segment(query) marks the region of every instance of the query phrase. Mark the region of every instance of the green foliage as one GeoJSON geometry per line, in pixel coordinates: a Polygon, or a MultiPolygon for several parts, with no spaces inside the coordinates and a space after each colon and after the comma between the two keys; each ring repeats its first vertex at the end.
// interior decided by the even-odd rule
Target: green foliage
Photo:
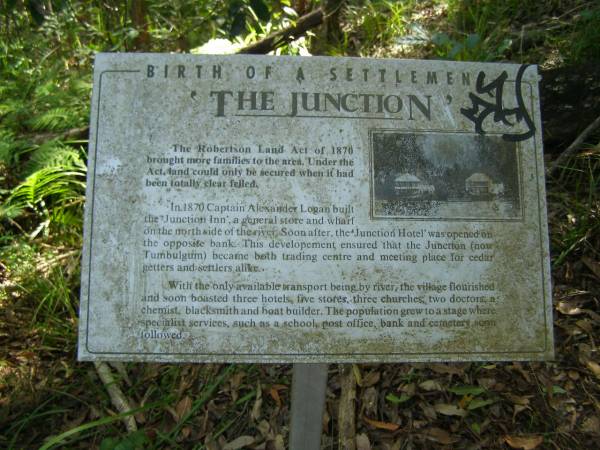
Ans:
{"type": "Polygon", "coordinates": [[[560,4],[560,0],[507,0],[503,1],[491,0],[449,0],[448,5],[448,20],[456,29],[466,33],[472,33],[501,40],[504,33],[512,27],[518,27],[530,21],[532,17],[537,18],[560,4]]]}
{"type": "MultiPolygon", "coordinates": [[[[64,440],[71,439],[71,443],[81,437],[81,433],[88,430],[107,425],[120,420],[124,418],[143,411],[147,411],[159,407],[164,407],[170,399],[169,397],[165,397],[158,402],[142,406],[120,414],[109,416],[74,427],[63,433],[52,437],[43,444],[40,448],[40,450],[48,450],[64,443],[64,440]]],[[[140,438],[136,436],[135,440],[133,441],[134,445],[140,438]]],[[[107,445],[111,444],[110,440],[107,445]]],[[[128,449],[132,447],[124,447],[128,449]]]]}
{"type": "Polygon", "coordinates": [[[478,386],[455,386],[457,387],[452,387],[448,389],[448,391],[457,395],[466,395],[477,396],[487,391],[483,388],[478,386]]]}
{"type": "Polygon", "coordinates": [[[555,229],[551,242],[554,268],[560,267],[570,259],[578,259],[588,251],[597,249],[600,224],[600,143],[579,156],[574,158],[563,167],[555,182],[557,187],[549,192],[549,202],[554,211],[554,217],[551,217],[551,226],[555,229]]]}
{"type": "Polygon", "coordinates": [[[403,393],[399,397],[392,393],[390,393],[385,397],[390,403],[395,404],[400,404],[404,403],[408,401],[412,398],[411,396],[403,393]]]}
{"type": "Polygon", "coordinates": [[[354,54],[364,56],[368,56],[389,45],[406,31],[406,25],[410,14],[416,2],[412,0],[402,2],[383,0],[366,1],[362,0],[347,2],[340,13],[343,19],[343,25],[337,37],[337,42],[331,42],[325,47],[328,54],[341,55],[354,54]]]}
{"type": "Polygon", "coordinates": [[[100,446],[100,450],[142,450],[148,448],[151,443],[146,434],[141,430],[131,433],[123,437],[108,437],[102,440],[100,446]]]}
{"type": "Polygon", "coordinates": [[[39,115],[34,117],[28,122],[30,129],[38,131],[40,130],[55,131],[65,130],[66,129],[77,126],[77,124],[81,123],[81,115],[71,109],[62,107],[58,107],[44,112],[39,115]]]}
{"type": "Polygon", "coordinates": [[[7,245],[0,247],[0,258],[3,262],[7,276],[18,288],[18,297],[21,307],[31,308],[33,312],[31,319],[31,326],[42,338],[47,350],[62,351],[66,345],[72,345],[75,339],[75,330],[73,326],[77,316],[77,289],[79,276],[78,259],[79,252],[74,250],[67,250],[63,247],[59,247],[41,254],[42,247],[38,244],[14,237],[12,241],[7,245]]]}
{"type": "Polygon", "coordinates": [[[465,39],[455,40],[445,33],[436,33],[432,38],[436,54],[439,58],[450,59],[460,61],[491,61],[500,59],[510,47],[512,42],[510,39],[504,39],[497,45],[491,44],[492,40],[489,38],[482,40],[479,34],[470,34],[463,38],[465,39]]]}
{"type": "Polygon", "coordinates": [[[41,233],[48,235],[52,226],[61,226],[75,232],[81,232],[81,215],[83,204],[85,187],[86,165],[79,152],[58,143],[50,142],[39,147],[33,154],[25,166],[25,173],[29,172],[26,178],[11,190],[10,194],[0,209],[0,217],[14,219],[29,213],[37,217],[38,224],[30,237],[34,237],[41,233]]]}
{"type": "Polygon", "coordinates": [[[24,154],[31,150],[31,146],[22,140],[19,139],[11,129],[0,129],[0,162],[9,167],[16,169],[20,160],[24,154]]]}
{"type": "Polygon", "coordinates": [[[56,14],[48,16],[39,28],[32,27],[27,9],[15,7],[7,11],[8,23],[14,23],[16,27],[4,29],[6,35],[0,41],[0,75],[3,81],[0,91],[0,164],[4,169],[4,186],[0,193],[0,220],[17,226],[31,237],[41,234],[48,237],[51,230],[80,233],[85,175],[85,156],[82,149],[53,140],[51,134],[87,125],[89,106],[90,80],[89,69],[91,52],[81,43],[79,31],[83,31],[72,8],[57,8],[56,14]],[[35,143],[35,137],[43,144],[35,143]]]}
{"type": "Polygon", "coordinates": [[[580,20],[576,23],[572,38],[568,41],[570,45],[569,59],[574,63],[586,63],[590,61],[600,62],[600,3],[595,6],[582,11],[580,15],[580,20]]]}
{"type": "MultiPolygon", "coordinates": [[[[147,1],[143,24],[133,22],[128,10],[115,5],[93,2],[61,2],[54,5],[54,13],[41,18],[31,16],[31,10],[18,3],[1,7],[14,27],[7,27],[0,43],[0,75],[4,81],[0,88],[0,160],[7,175],[2,177],[7,186],[0,191],[0,219],[18,220],[32,237],[74,227],[75,233],[80,231],[85,178],[85,155],[82,149],[52,139],[62,132],[86,126],[89,115],[90,80],[92,56],[95,51],[120,51],[132,49],[141,33],[147,32],[149,36],[148,50],[167,51],[176,49],[187,50],[217,36],[232,37],[242,33],[246,36],[240,42],[249,43],[293,22],[289,0],[273,3],[262,0],[223,0],[212,2],[181,0],[177,2],[147,1]],[[47,138],[39,145],[40,135],[47,138]]],[[[290,44],[279,52],[295,54],[303,48],[290,44]]]]}

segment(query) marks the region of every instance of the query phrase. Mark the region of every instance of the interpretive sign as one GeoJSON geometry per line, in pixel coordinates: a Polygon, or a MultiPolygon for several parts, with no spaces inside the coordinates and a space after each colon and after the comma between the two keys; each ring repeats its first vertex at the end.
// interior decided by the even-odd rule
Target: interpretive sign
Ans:
{"type": "Polygon", "coordinates": [[[81,297],[79,357],[85,360],[323,362],[348,361],[437,361],[545,359],[553,357],[552,311],[537,72],[534,66],[383,59],[141,54],[100,54],[96,56],[92,105],[81,297]]]}

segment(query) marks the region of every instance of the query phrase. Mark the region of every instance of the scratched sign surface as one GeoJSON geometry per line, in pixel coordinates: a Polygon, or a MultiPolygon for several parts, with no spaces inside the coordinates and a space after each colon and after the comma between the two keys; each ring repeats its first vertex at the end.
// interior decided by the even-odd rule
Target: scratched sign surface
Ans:
{"type": "Polygon", "coordinates": [[[553,354],[550,278],[537,75],[535,66],[353,58],[164,55],[160,54],[100,54],[96,56],[92,105],[81,299],[79,357],[84,360],[321,362],[348,361],[441,361],[549,359],[553,354]]]}

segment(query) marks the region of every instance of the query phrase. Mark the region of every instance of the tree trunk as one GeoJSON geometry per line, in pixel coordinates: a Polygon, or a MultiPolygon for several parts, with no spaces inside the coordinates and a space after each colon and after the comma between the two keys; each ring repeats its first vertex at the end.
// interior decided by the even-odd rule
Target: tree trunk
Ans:
{"type": "Polygon", "coordinates": [[[133,50],[138,51],[148,51],[150,46],[150,36],[148,30],[148,24],[146,20],[146,6],[144,0],[132,0],[131,5],[131,18],[133,27],[139,32],[133,43],[133,50]]]}

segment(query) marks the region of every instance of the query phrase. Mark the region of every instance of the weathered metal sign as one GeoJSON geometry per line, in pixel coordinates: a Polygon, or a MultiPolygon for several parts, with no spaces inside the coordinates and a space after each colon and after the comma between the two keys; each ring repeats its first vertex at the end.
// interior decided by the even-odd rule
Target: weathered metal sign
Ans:
{"type": "Polygon", "coordinates": [[[79,356],[83,360],[190,361],[437,361],[545,359],[553,357],[551,296],[537,73],[533,66],[425,61],[311,57],[209,56],[149,54],[98,54],[95,65],[82,277],[79,356]]]}

